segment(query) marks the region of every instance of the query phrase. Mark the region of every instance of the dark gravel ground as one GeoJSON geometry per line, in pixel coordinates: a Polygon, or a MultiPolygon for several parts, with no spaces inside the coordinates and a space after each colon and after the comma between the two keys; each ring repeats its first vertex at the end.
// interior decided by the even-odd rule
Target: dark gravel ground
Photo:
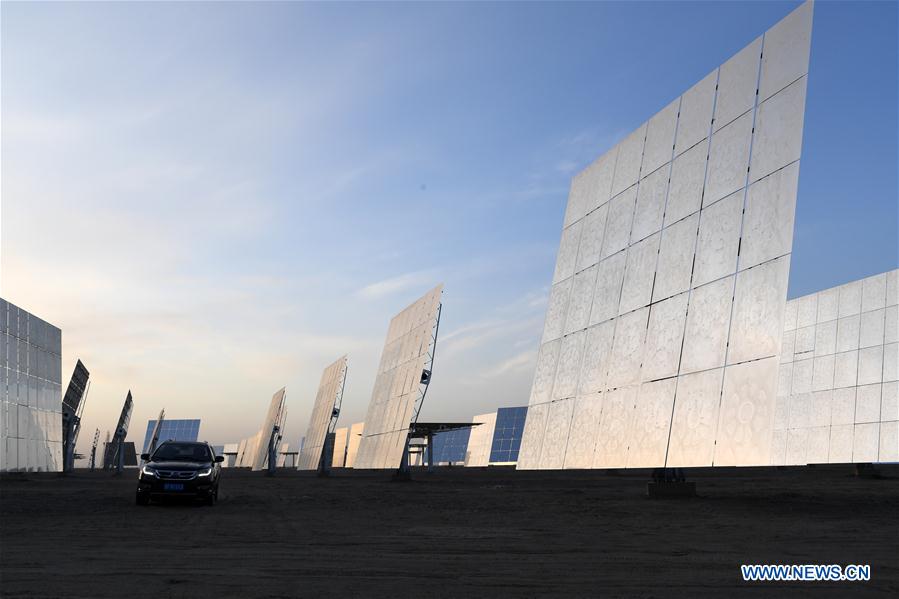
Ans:
{"type": "Polygon", "coordinates": [[[327,480],[285,469],[272,478],[246,471],[226,470],[218,506],[162,505],[139,507],[134,504],[135,471],[118,478],[102,472],[0,479],[0,594],[5,597],[402,597],[793,596],[899,596],[899,469],[882,468],[882,480],[857,478],[849,465],[817,468],[700,470],[691,474],[700,496],[691,499],[651,500],[644,497],[648,472],[519,472],[503,469],[443,469],[435,473],[416,472],[413,482],[395,483],[383,474],[339,472],[327,480]],[[776,563],[871,564],[872,580],[867,583],[743,583],[740,563],[776,563]]]}

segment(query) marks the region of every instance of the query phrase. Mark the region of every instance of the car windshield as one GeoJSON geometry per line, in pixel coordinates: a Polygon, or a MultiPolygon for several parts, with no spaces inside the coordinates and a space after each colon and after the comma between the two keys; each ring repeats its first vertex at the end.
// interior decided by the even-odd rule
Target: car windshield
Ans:
{"type": "Polygon", "coordinates": [[[161,461],[165,460],[180,461],[211,462],[213,458],[208,448],[204,444],[191,443],[182,443],[168,442],[162,444],[152,455],[152,461],[161,461]]]}

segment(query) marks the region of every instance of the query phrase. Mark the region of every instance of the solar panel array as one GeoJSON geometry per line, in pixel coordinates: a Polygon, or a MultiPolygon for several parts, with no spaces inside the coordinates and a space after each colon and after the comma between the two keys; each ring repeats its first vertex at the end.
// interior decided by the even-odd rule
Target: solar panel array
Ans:
{"type": "Polygon", "coordinates": [[[573,179],[517,468],[526,469],[768,465],[775,403],[777,365],[783,330],[802,137],[813,5],[807,2],[672,102],[573,179]]]}
{"type": "MultiPolygon", "coordinates": [[[[133,398],[129,389],[117,422],[116,427],[113,431],[112,441],[108,441],[104,444],[103,469],[110,469],[116,467],[121,444],[124,440],[127,434],[133,409],[133,398]]],[[[109,439],[109,432],[107,432],[107,439],[109,439]]]]}
{"type": "Polygon", "coordinates": [[[271,401],[264,421],[262,427],[257,435],[257,440],[251,468],[255,471],[262,470],[266,465],[268,457],[268,447],[273,431],[276,426],[280,427],[282,424],[284,405],[286,391],[284,387],[274,394],[271,401]]]}
{"type": "Polygon", "coordinates": [[[74,370],[65,394],[63,398],[63,406],[69,410],[71,414],[77,414],[89,381],[89,372],[79,358],[76,363],[74,370]]]}
{"type": "MultiPolygon", "coordinates": [[[[199,437],[200,419],[163,419],[160,428],[157,446],[164,441],[180,441],[193,442],[197,441],[199,437]]],[[[143,447],[142,453],[147,452],[157,421],[155,418],[148,421],[143,447]]]]}
{"type": "Polygon", "coordinates": [[[432,436],[432,447],[435,464],[464,464],[472,428],[464,428],[436,433],[432,436]]]}
{"type": "Polygon", "coordinates": [[[396,468],[400,465],[416,403],[421,399],[422,373],[429,360],[429,354],[438,317],[443,285],[438,285],[393,318],[390,323],[365,422],[365,428],[354,466],[359,469],[373,469],[396,468]]]}
{"type": "Polygon", "coordinates": [[[309,421],[305,438],[305,444],[300,454],[298,466],[298,470],[316,470],[319,466],[322,456],[325,440],[331,424],[334,409],[342,394],[347,370],[347,358],[345,354],[325,368],[322,373],[312,413],[309,421]]]}
{"type": "Polygon", "coordinates": [[[63,466],[61,384],[61,330],[5,300],[0,299],[0,471],[61,471],[63,466]]]}
{"type": "Polygon", "coordinates": [[[489,460],[490,464],[513,464],[517,462],[528,409],[526,405],[522,407],[501,408],[497,410],[489,460]]]}

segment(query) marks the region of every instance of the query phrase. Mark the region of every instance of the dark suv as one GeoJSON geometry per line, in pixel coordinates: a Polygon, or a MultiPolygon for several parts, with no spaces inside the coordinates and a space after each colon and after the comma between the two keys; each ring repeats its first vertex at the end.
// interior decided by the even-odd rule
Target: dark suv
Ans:
{"type": "Polygon", "coordinates": [[[214,505],[217,499],[221,468],[219,464],[225,460],[222,456],[216,456],[212,448],[206,442],[187,442],[165,441],[151,454],[142,454],[141,458],[145,463],[141,466],[136,494],[136,504],[141,505],[148,505],[151,499],[172,498],[182,497],[202,500],[208,505],[214,505]]]}

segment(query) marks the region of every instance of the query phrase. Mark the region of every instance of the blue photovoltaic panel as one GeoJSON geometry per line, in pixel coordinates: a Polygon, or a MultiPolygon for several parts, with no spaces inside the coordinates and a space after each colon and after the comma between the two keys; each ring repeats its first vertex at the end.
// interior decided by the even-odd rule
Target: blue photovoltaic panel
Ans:
{"type": "MultiPolygon", "coordinates": [[[[201,419],[187,419],[185,420],[163,420],[158,440],[159,445],[166,440],[185,441],[197,441],[201,419]]],[[[148,421],[147,429],[143,446],[143,454],[147,451],[156,422],[156,419],[148,421]]]]}
{"type": "Polygon", "coordinates": [[[471,428],[464,428],[455,430],[437,433],[433,435],[433,446],[435,459],[435,463],[460,463],[464,462],[470,436],[471,428]]]}
{"type": "Polygon", "coordinates": [[[493,440],[489,459],[490,463],[512,463],[517,462],[528,407],[498,408],[493,440]]]}

